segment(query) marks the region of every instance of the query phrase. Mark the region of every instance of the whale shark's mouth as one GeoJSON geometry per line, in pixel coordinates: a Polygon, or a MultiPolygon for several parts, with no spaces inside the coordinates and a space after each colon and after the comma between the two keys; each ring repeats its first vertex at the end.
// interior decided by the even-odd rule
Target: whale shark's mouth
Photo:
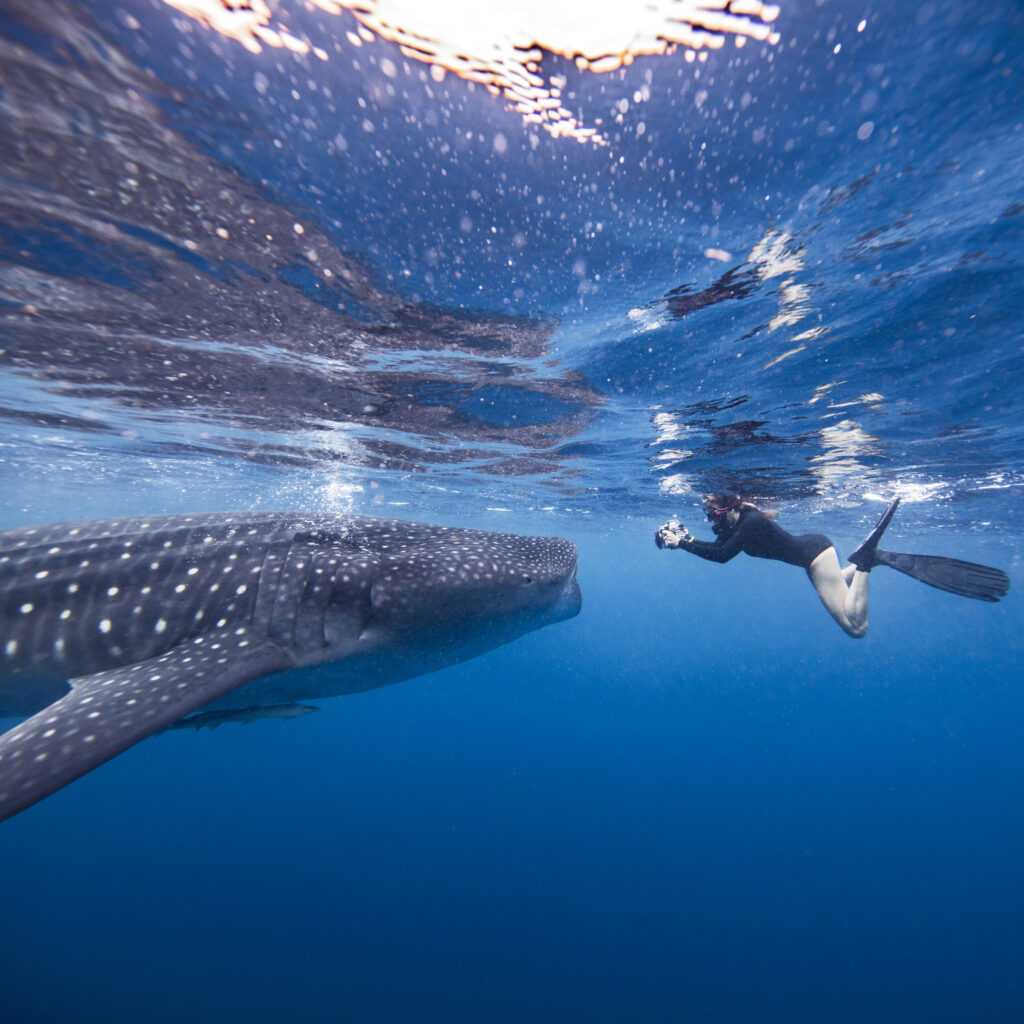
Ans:
{"type": "Polygon", "coordinates": [[[567,586],[560,601],[553,607],[554,617],[552,621],[563,621],[574,617],[580,612],[582,605],[581,592],[574,571],[571,581],[567,586]]]}

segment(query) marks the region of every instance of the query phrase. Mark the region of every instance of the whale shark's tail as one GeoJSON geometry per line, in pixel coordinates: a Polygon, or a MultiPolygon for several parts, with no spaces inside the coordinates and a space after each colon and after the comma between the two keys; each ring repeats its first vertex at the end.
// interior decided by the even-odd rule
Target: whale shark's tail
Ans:
{"type": "Polygon", "coordinates": [[[962,560],[941,556],[901,553],[875,549],[873,556],[873,566],[884,565],[939,589],[966,597],[989,602],[998,602],[1008,592],[1010,583],[1008,575],[1000,569],[962,560]]]}

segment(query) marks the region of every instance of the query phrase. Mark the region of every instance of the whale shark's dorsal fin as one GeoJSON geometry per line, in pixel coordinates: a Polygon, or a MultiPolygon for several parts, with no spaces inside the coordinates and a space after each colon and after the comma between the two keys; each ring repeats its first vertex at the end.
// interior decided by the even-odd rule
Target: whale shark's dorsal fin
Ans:
{"type": "Polygon", "coordinates": [[[244,627],[212,632],[185,641],[161,656],[119,668],[71,680],[71,690],[65,696],[0,737],[0,821],[33,804],[162,728],[257,677],[293,667],[293,659],[279,646],[244,627]]]}

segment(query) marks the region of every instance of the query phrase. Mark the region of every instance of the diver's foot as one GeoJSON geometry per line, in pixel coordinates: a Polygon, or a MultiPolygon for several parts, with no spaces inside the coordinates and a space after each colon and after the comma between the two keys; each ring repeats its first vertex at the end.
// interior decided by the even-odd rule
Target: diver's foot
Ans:
{"type": "Polygon", "coordinates": [[[690,536],[686,528],[679,521],[673,520],[664,524],[655,534],[656,545],[660,548],[677,548],[687,540],[690,536]]]}
{"type": "Polygon", "coordinates": [[[857,569],[868,573],[875,563],[875,553],[879,543],[895,512],[901,500],[898,496],[889,506],[879,520],[875,527],[863,543],[849,556],[848,561],[855,565],[857,569]]]}

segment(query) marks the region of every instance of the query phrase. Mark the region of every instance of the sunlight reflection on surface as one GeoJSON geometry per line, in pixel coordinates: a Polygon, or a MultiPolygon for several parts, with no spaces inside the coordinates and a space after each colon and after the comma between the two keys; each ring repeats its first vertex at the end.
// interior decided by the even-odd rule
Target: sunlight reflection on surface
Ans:
{"type": "MultiPolygon", "coordinates": [[[[729,35],[741,46],[748,37],[775,44],[780,37],[771,28],[779,7],[756,0],[567,0],[555,5],[539,0],[518,0],[495,7],[472,0],[312,0],[318,8],[335,15],[349,9],[360,24],[359,31],[345,33],[353,47],[380,37],[398,43],[404,56],[430,64],[432,77],[439,82],[448,70],[504,96],[528,123],[539,124],[556,137],[565,136],[604,145],[606,141],[597,128],[584,125],[563,103],[564,77],[542,75],[541,66],[545,51],[572,59],[581,70],[606,72],[632,62],[637,56],[668,53],[683,46],[688,60],[706,59],[708,49],[721,48],[729,35]]],[[[326,61],[327,52],[279,25],[263,0],[254,0],[244,7],[229,7],[226,0],[164,0],[168,4],[258,53],[264,44],[312,53],[326,61]]]]}

